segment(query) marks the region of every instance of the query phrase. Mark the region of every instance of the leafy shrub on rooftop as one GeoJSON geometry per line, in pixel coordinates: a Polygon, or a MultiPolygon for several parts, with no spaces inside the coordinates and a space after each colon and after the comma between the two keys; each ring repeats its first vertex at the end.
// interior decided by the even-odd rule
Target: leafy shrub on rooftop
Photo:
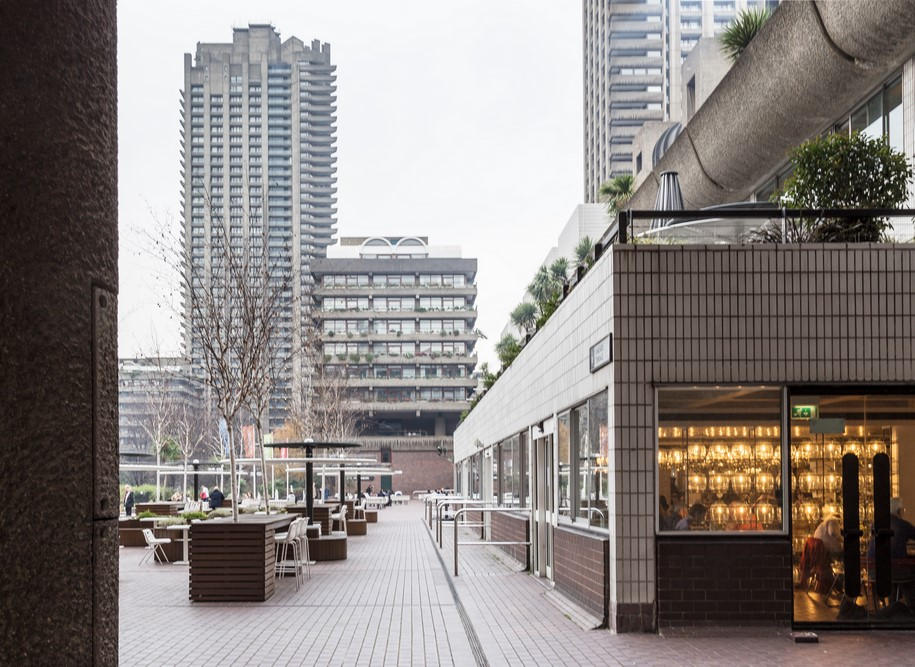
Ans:
{"type": "MultiPolygon", "coordinates": [[[[905,155],[891,148],[885,137],[873,138],[861,133],[847,134],[836,133],[812,139],[802,144],[791,153],[793,171],[780,190],[773,195],[773,200],[783,207],[815,209],[897,208],[907,202],[909,185],[913,177],[913,169],[905,155]]],[[[749,236],[750,242],[882,242],[890,223],[887,218],[861,216],[849,218],[814,217],[788,220],[783,235],[780,221],[772,221],[749,236]]]]}
{"type": "Polygon", "coordinates": [[[198,511],[190,511],[186,512],[181,512],[180,516],[188,521],[196,520],[201,519],[205,520],[208,516],[206,512],[198,511]]]}

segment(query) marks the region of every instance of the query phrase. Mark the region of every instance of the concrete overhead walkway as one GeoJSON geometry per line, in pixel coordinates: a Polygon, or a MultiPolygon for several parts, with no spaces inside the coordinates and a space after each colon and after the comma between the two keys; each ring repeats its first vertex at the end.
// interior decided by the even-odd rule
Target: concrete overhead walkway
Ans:
{"type": "Polygon", "coordinates": [[[279,592],[267,603],[191,604],[187,598],[187,566],[148,565],[137,568],[142,549],[121,549],[120,662],[125,665],[219,664],[282,665],[546,665],[661,664],[665,665],[750,664],[903,664],[915,651],[915,637],[910,633],[821,634],[820,645],[794,645],[785,632],[716,630],[665,637],[650,635],[615,635],[605,630],[588,630],[574,608],[556,603],[558,596],[493,547],[473,547],[462,550],[459,578],[451,578],[451,540],[439,554],[421,518],[421,504],[414,502],[405,507],[384,509],[366,537],[350,537],[348,561],[315,564],[312,578],[297,592],[291,578],[278,583],[279,592]]]}

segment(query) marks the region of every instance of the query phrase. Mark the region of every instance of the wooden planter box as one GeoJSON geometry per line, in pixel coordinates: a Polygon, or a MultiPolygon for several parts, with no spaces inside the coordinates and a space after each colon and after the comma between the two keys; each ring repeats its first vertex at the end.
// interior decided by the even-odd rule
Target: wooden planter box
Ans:
{"type": "Polygon", "coordinates": [[[367,522],[363,519],[348,519],[346,523],[347,533],[348,536],[363,536],[367,534],[367,522]]]}
{"type": "Polygon", "coordinates": [[[193,524],[191,529],[189,598],[193,601],[265,601],[275,593],[275,533],[284,531],[295,518],[294,514],[275,515],[240,515],[238,523],[232,522],[231,518],[211,520],[193,524]]]}
{"type": "Polygon", "coordinates": [[[365,510],[365,519],[367,523],[378,523],[378,510],[365,510]]]}
{"type": "Polygon", "coordinates": [[[168,501],[154,502],[148,502],[136,503],[134,512],[138,515],[145,511],[150,511],[158,515],[165,516],[176,516],[184,509],[184,502],[172,502],[168,501]]]}
{"type": "Polygon", "coordinates": [[[119,546],[128,547],[145,547],[146,543],[141,529],[149,526],[143,524],[137,519],[120,519],[118,525],[119,546]]]}
{"type": "Polygon", "coordinates": [[[309,537],[309,554],[312,560],[317,561],[322,561],[345,560],[347,557],[347,537],[342,535],[324,535],[319,538],[309,537]]]}

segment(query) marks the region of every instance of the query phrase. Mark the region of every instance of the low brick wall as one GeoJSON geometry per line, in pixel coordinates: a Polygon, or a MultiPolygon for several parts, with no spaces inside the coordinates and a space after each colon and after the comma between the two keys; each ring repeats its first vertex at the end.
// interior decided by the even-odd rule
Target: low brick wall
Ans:
{"type": "Polygon", "coordinates": [[[608,580],[608,563],[609,541],[608,537],[559,526],[554,529],[553,537],[554,551],[553,564],[554,582],[557,589],[572,600],[606,622],[609,593],[608,580]]]}
{"type": "Polygon", "coordinates": [[[658,568],[657,589],[658,625],[662,627],[685,625],[736,625],[789,624],[792,619],[792,565],[790,541],[788,537],[692,538],[666,538],[659,536],[656,543],[658,568]]]}
{"type": "MultiPolygon", "coordinates": [[[[491,541],[529,541],[530,528],[529,519],[526,515],[519,515],[500,513],[493,513],[491,521],[491,541]]],[[[529,547],[522,545],[506,545],[498,547],[520,562],[529,565],[529,547]]]]}
{"type": "MultiPolygon", "coordinates": [[[[478,511],[468,511],[460,516],[468,523],[479,524],[483,522],[483,513],[478,511]]],[[[480,527],[469,528],[477,537],[483,539],[484,528],[480,527]]]]}

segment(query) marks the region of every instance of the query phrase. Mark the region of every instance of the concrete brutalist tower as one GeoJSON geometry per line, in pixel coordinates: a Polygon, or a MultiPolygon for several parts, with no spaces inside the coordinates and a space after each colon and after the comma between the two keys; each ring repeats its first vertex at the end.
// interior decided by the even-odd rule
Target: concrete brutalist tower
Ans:
{"type": "Polygon", "coordinates": [[[600,185],[610,178],[632,172],[633,138],[646,122],[681,122],[681,64],[701,37],[712,37],[721,33],[743,9],[775,9],[778,0],[643,0],[639,2],[623,0],[583,0],[583,87],[585,203],[597,202],[600,185]]]}
{"type": "MultiPolygon", "coordinates": [[[[198,43],[195,57],[185,53],[184,86],[182,93],[182,183],[184,248],[195,276],[211,277],[211,232],[228,220],[231,245],[247,245],[259,253],[266,242],[269,261],[290,271],[293,278],[288,310],[281,319],[279,354],[300,348],[302,327],[312,289],[311,259],[325,256],[336,230],[336,66],[331,64],[330,45],[314,40],[309,47],[295,36],[282,41],[273,25],[252,25],[234,30],[232,43],[198,43]]],[[[270,412],[270,427],[282,424],[283,399],[299,369],[295,364],[280,378],[270,412]]],[[[190,301],[185,295],[185,349],[198,373],[202,366],[202,347],[192,339],[190,301]]]]}

